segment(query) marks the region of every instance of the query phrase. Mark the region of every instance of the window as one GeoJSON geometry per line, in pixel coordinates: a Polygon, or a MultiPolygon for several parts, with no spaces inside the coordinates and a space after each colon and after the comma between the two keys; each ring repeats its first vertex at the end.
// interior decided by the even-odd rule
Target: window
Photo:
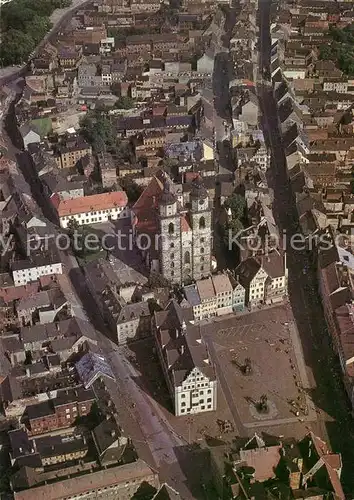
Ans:
{"type": "Polygon", "coordinates": [[[190,253],[188,250],[186,253],[185,251],[184,259],[184,263],[186,264],[190,264],[190,253]]]}
{"type": "Polygon", "coordinates": [[[171,268],[174,268],[174,262],[171,262],[170,266],[171,264],[171,268]]]}
{"type": "Polygon", "coordinates": [[[171,271],[171,277],[175,276],[174,275],[174,271],[171,271]]]}
{"type": "Polygon", "coordinates": [[[204,249],[202,246],[200,249],[200,253],[203,254],[204,253],[204,249]]]}
{"type": "Polygon", "coordinates": [[[199,229],[205,229],[205,218],[203,217],[202,216],[199,220],[199,229]]]}
{"type": "Polygon", "coordinates": [[[175,256],[174,253],[171,253],[170,255],[170,259],[173,260],[175,256]]]}
{"type": "Polygon", "coordinates": [[[174,248],[174,244],[173,242],[170,244],[170,248],[174,248]]]}
{"type": "Polygon", "coordinates": [[[169,234],[174,234],[174,224],[172,223],[170,223],[168,227],[168,230],[169,234]]]}
{"type": "Polygon", "coordinates": [[[186,403],[185,402],[181,402],[181,406],[184,407],[186,406],[186,403]]]}
{"type": "Polygon", "coordinates": [[[201,257],[200,260],[202,262],[204,262],[204,257],[201,257]]]}
{"type": "Polygon", "coordinates": [[[212,398],[207,398],[207,401],[208,403],[212,401],[212,398]]]}

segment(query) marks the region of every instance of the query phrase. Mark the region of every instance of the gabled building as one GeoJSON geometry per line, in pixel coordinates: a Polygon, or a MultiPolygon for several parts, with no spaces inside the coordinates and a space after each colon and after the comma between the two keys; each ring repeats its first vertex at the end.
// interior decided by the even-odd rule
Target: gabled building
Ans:
{"type": "Polygon", "coordinates": [[[56,397],[36,404],[27,406],[23,418],[23,422],[25,422],[31,435],[36,435],[41,434],[62,428],[70,427],[77,417],[88,414],[95,399],[94,393],[90,390],[87,390],[82,387],[78,388],[58,391],[56,397]]]}
{"type": "Polygon", "coordinates": [[[243,261],[237,268],[235,272],[241,285],[246,289],[246,305],[253,306],[263,303],[269,304],[282,301],[287,295],[287,275],[286,260],[284,256],[276,250],[265,255],[250,257],[243,261]]]}
{"type": "Polygon", "coordinates": [[[106,466],[114,464],[120,461],[128,443],[128,439],[124,436],[115,419],[112,417],[105,419],[92,430],[92,438],[97,451],[99,462],[102,466],[106,466]]]}
{"type": "Polygon", "coordinates": [[[174,412],[176,416],[199,413],[215,410],[217,405],[217,382],[215,373],[208,356],[207,351],[200,334],[200,328],[190,323],[191,316],[187,309],[182,309],[175,300],[171,300],[164,311],[155,312],[152,322],[152,327],[155,338],[157,350],[165,378],[174,406],[174,412]]]}
{"type": "Polygon", "coordinates": [[[183,289],[186,301],[193,311],[195,321],[197,321],[234,312],[240,312],[244,309],[245,303],[245,288],[232,277],[226,274],[218,274],[202,280],[199,280],[194,284],[186,286],[183,289]]]}

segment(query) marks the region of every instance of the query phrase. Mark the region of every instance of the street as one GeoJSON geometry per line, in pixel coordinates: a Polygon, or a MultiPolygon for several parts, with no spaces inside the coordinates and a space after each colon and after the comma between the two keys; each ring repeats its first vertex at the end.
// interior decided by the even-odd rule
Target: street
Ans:
{"type": "MultiPolygon", "coordinates": [[[[161,479],[176,487],[187,500],[192,497],[187,485],[186,475],[183,471],[182,452],[177,457],[176,450],[183,449],[186,444],[173,430],[166,419],[157,403],[147,394],[142,391],[135,380],[137,374],[134,368],[128,361],[118,347],[106,337],[107,330],[96,303],[87,287],[85,279],[76,259],[71,252],[60,251],[60,256],[67,276],[60,277],[65,293],[70,299],[75,315],[83,319],[88,319],[98,331],[100,348],[109,361],[117,381],[107,381],[107,388],[116,407],[119,418],[119,423],[131,439],[140,457],[153,467],[158,468],[161,479]]],[[[30,200],[36,214],[54,223],[56,222],[56,215],[51,203],[45,196],[31,158],[29,154],[21,150],[22,144],[15,118],[13,101],[5,121],[5,129],[4,133],[7,145],[9,157],[17,161],[17,166],[14,173],[16,185],[30,200]]]]}
{"type": "MultiPolygon", "coordinates": [[[[312,370],[316,384],[316,388],[311,396],[317,407],[324,412],[319,415],[328,414],[333,421],[321,420],[334,451],[342,453],[343,465],[342,477],[344,490],[349,494],[354,494],[354,476],[353,472],[354,456],[354,427],[348,400],[341,378],[339,361],[332,351],[320,299],[317,288],[316,270],[311,266],[307,252],[295,250],[287,244],[287,261],[289,272],[289,298],[300,335],[306,363],[312,370]],[[303,273],[304,268],[308,269],[307,273],[303,273]]],[[[295,199],[288,180],[285,154],[278,125],[277,106],[270,86],[265,83],[257,87],[263,119],[264,134],[271,152],[271,165],[269,173],[269,184],[274,190],[274,211],[280,231],[286,230],[288,243],[298,227],[298,218],[295,199]]],[[[260,37],[259,44],[261,51],[260,60],[261,70],[268,69],[270,65],[270,0],[260,0],[259,7],[260,37]]]]}

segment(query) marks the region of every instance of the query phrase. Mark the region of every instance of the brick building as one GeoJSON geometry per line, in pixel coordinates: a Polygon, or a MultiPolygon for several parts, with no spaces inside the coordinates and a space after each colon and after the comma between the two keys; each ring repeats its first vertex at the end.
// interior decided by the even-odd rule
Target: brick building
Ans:
{"type": "Polygon", "coordinates": [[[95,400],[94,394],[91,390],[87,390],[82,387],[59,391],[56,397],[33,405],[27,406],[23,418],[29,429],[29,434],[36,435],[62,428],[69,427],[73,424],[77,417],[87,415],[90,411],[92,405],[95,400]]]}

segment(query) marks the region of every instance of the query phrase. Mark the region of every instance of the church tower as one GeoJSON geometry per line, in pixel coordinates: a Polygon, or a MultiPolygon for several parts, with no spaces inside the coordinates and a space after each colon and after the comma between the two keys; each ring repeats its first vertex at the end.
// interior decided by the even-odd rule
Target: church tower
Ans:
{"type": "Polygon", "coordinates": [[[199,176],[193,183],[192,189],[190,195],[190,201],[191,205],[190,214],[190,219],[192,223],[192,267],[193,279],[197,280],[209,275],[211,272],[212,242],[212,212],[209,203],[208,193],[199,176]]]}
{"type": "Polygon", "coordinates": [[[176,196],[170,191],[170,187],[167,181],[165,181],[163,193],[159,201],[158,213],[159,227],[159,252],[160,272],[166,279],[173,283],[181,283],[182,278],[181,273],[181,218],[178,209],[176,196]]]}

